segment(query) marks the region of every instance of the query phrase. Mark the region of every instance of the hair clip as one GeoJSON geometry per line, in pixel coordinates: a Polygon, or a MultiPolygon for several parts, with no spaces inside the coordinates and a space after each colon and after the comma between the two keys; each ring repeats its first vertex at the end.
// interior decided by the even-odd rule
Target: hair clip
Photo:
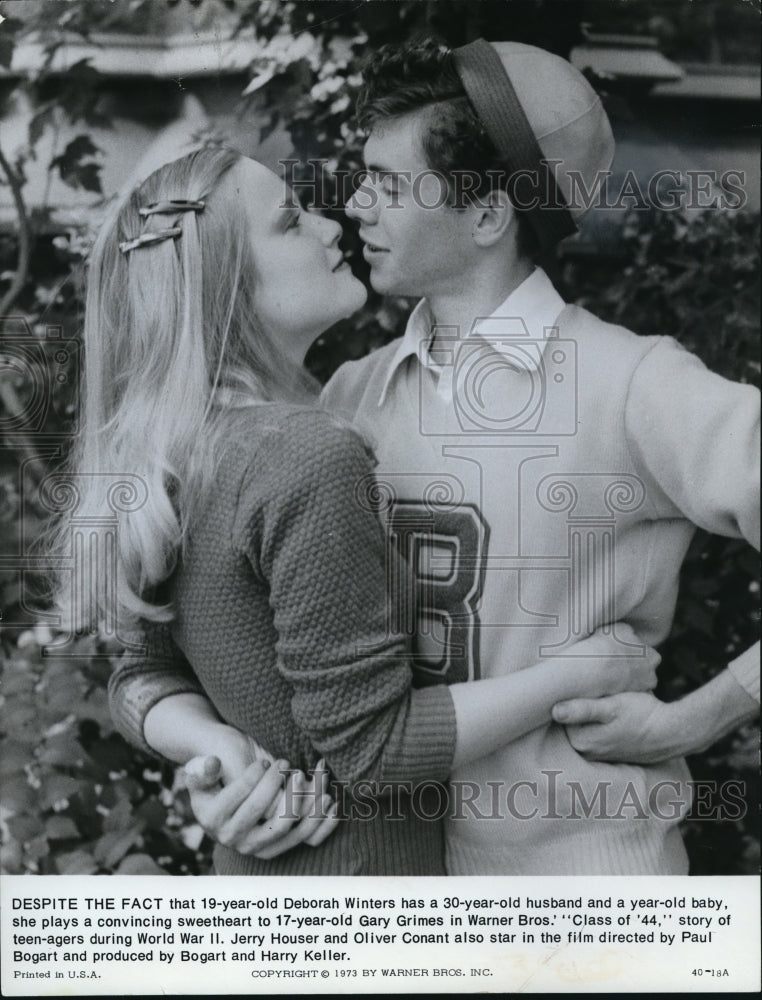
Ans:
{"type": "Polygon", "coordinates": [[[120,251],[125,254],[137,248],[154,244],[179,237],[182,233],[181,227],[174,227],[152,232],[147,232],[133,239],[121,242],[118,245],[120,251]]]}
{"type": "Polygon", "coordinates": [[[198,212],[203,211],[205,205],[204,201],[195,201],[183,199],[170,199],[148,204],[148,205],[139,209],[139,216],[146,217],[156,214],[169,214],[177,212],[191,211],[198,212]]]}

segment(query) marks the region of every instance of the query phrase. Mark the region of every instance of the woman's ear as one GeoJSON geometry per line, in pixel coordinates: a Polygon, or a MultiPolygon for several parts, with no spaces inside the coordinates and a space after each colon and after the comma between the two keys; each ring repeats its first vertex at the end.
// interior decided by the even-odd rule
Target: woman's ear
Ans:
{"type": "Polygon", "coordinates": [[[475,206],[475,219],[472,231],[472,237],[477,246],[490,247],[499,242],[510,229],[515,217],[515,210],[507,193],[503,190],[497,190],[491,192],[485,199],[475,206]]]}

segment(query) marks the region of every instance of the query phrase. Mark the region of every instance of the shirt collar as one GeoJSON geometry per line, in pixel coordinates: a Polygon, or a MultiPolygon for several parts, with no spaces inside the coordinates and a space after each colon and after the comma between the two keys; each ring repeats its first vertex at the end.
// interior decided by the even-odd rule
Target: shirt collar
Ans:
{"type": "MultiPolygon", "coordinates": [[[[553,333],[558,318],[565,304],[543,269],[538,267],[520,285],[515,288],[490,316],[477,318],[467,336],[479,336],[492,343],[495,350],[501,352],[501,341],[525,338],[542,342],[542,348],[553,333]]],[[[432,337],[433,318],[427,299],[421,299],[409,317],[404,335],[389,364],[378,402],[379,407],[384,404],[389,387],[395,375],[409,358],[414,357],[423,365],[438,374],[442,369],[432,357],[429,349],[432,337]]],[[[542,350],[532,354],[527,363],[535,367],[541,363],[542,350]]],[[[457,331],[453,331],[453,336],[457,337],[457,331]]]]}

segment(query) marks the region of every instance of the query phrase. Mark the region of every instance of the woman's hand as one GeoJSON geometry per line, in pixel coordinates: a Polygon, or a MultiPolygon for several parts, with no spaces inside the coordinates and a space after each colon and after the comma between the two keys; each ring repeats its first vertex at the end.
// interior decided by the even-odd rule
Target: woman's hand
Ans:
{"type": "Polygon", "coordinates": [[[246,737],[239,741],[232,737],[223,753],[226,758],[225,766],[219,756],[196,757],[186,764],[184,770],[185,783],[189,790],[192,809],[200,825],[213,840],[242,854],[252,855],[265,860],[273,858],[302,843],[317,846],[334,830],[338,822],[335,805],[328,793],[328,773],[321,761],[310,779],[300,771],[292,771],[287,762],[258,758],[249,763],[251,748],[246,737]],[[245,764],[235,777],[230,772],[239,763],[245,764]]]}
{"type": "Polygon", "coordinates": [[[257,858],[266,860],[277,856],[302,843],[315,847],[324,841],[338,825],[337,807],[329,792],[329,775],[325,762],[321,758],[310,777],[299,771],[289,771],[281,796],[272,802],[267,817],[296,817],[291,829],[269,845],[256,853],[257,858]]]}
{"type": "Polygon", "coordinates": [[[192,809],[200,825],[212,839],[243,854],[270,859],[302,843],[316,846],[329,836],[338,822],[329,789],[327,772],[319,766],[311,778],[292,770],[287,762],[275,762],[255,740],[221,720],[206,697],[195,693],[184,693],[163,698],[149,710],[144,723],[144,739],[156,752],[185,765],[184,772],[192,809]]]}
{"type": "Polygon", "coordinates": [[[653,690],[657,682],[656,669],[661,661],[660,655],[652,648],[641,643],[632,628],[623,622],[599,629],[589,637],[579,642],[574,648],[574,657],[584,657],[588,662],[582,679],[586,688],[583,697],[596,698],[627,692],[644,692],[653,690]],[[632,656],[623,655],[623,644],[632,645],[632,656]],[[616,642],[613,637],[612,630],[616,630],[616,642]]]}

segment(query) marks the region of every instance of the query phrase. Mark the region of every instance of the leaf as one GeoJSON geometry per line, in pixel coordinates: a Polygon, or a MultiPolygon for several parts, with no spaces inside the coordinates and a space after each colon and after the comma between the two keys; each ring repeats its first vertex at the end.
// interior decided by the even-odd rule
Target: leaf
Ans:
{"type": "Polygon", "coordinates": [[[100,739],[91,743],[87,746],[87,753],[98,767],[107,772],[129,770],[134,760],[135,751],[124,741],[122,737],[115,734],[105,739],[100,739]]]}
{"type": "Polygon", "coordinates": [[[45,823],[45,834],[49,840],[79,839],[80,835],[79,831],[73,820],[67,816],[58,814],[49,817],[45,823]]]}
{"type": "Polygon", "coordinates": [[[11,66],[14,49],[14,43],[12,39],[0,33],[0,67],[9,70],[11,66]]]}
{"type": "Polygon", "coordinates": [[[40,764],[47,765],[56,765],[66,767],[72,767],[81,763],[84,758],[84,752],[75,735],[71,730],[49,738],[41,749],[37,759],[40,764]]]}
{"type": "Polygon", "coordinates": [[[62,774],[52,773],[43,779],[42,786],[38,793],[39,805],[41,809],[48,809],[53,807],[55,803],[73,796],[80,790],[81,782],[75,778],[62,774]]]}
{"type": "Polygon", "coordinates": [[[9,874],[24,874],[23,850],[22,847],[18,842],[9,840],[0,846],[0,863],[2,867],[2,872],[9,874]]]}
{"type": "Polygon", "coordinates": [[[56,860],[56,865],[57,869],[60,874],[92,874],[97,871],[97,865],[92,855],[83,850],[75,850],[75,851],[59,855],[56,860]]]}
{"type": "Polygon", "coordinates": [[[67,159],[78,160],[84,157],[90,157],[96,155],[99,151],[90,137],[84,134],[80,134],[70,141],[61,155],[53,160],[51,165],[57,165],[59,161],[67,159]]]}
{"type": "Polygon", "coordinates": [[[23,743],[12,740],[4,740],[2,744],[2,753],[0,757],[0,776],[4,779],[18,775],[23,776],[24,768],[32,759],[28,746],[23,743]]]}
{"type": "Polygon", "coordinates": [[[25,695],[32,699],[36,680],[35,676],[25,664],[25,670],[5,670],[3,678],[3,692],[7,701],[8,709],[13,708],[13,713],[26,700],[25,695]],[[20,697],[20,702],[11,701],[14,696],[20,697]]]}
{"type": "Polygon", "coordinates": [[[108,703],[108,697],[106,689],[90,688],[85,695],[85,701],[81,707],[80,716],[96,721],[104,738],[113,737],[115,733],[108,703]]]}
{"type": "Polygon", "coordinates": [[[102,188],[100,178],[100,173],[101,169],[100,165],[93,163],[80,165],[73,173],[73,177],[76,183],[72,183],[72,174],[67,181],[72,186],[77,186],[95,193],[102,194],[102,188]]]}
{"type": "Polygon", "coordinates": [[[3,807],[12,813],[19,813],[35,808],[37,804],[37,794],[23,777],[20,776],[14,780],[3,782],[2,791],[2,799],[3,807]]]}
{"type": "Polygon", "coordinates": [[[15,839],[21,842],[25,842],[30,841],[44,832],[43,823],[38,815],[26,814],[11,816],[7,821],[8,830],[15,839]]]}
{"type": "Polygon", "coordinates": [[[22,19],[7,15],[5,8],[2,12],[4,15],[4,19],[2,22],[3,27],[2,30],[3,34],[12,34],[21,31],[24,26],[24,22],[22,19]]]}
{"type": "MultiPolygon", "coordinates": [[[[128,799],[122,799],[110,811],[104,820],[103,827],[104,833],[123,832],[136,824],[132,807],[128,799]]],[[[138,825],[142,825],[138,820],[138,825]]]]}
{"type": "Polygon", "coordinates": [[[13,737],[18,741],[32,745],[36,744],[39,738],[39,728],[37,714],[33,706],[29,705],[17,705],[14,711],[6,721],[6,731],[8,735],[13,737]]]}
{"type": "Polygon", "coordinates": [[[99,152],[89,136],[82,134],[70,141],[62,153],[51,160],[50,165],[50,170],[57,170],[63,182],[74,188],[81,188],[98,193],[102,193],[100,181],[100,165],[90,159],[99,152]]]}
{"type": "Polygon", "coordinates": [[[264,87],[279,71],[274,61],[271,65],[256,74],[241,93],[241,97],[247,97],[264,87]]]}
{"type": "Polygon", "coordinates": [[[32,118],[29,125],[28,134],[28,141],[31,146],[35,146],[48,126],[53,124],[55,112],[54,106],[48,105],[36,113],[32,118]]]}
{"type": "Polygon", "coordinates": [[[144,793],[143,789],[138,781],[128,776],[114,781],[112,785],[116,801],[120,802],[124,801],[130,803],[139,801],[144,797],[144,793]]]}
{"type": "Polygon", "coordinates": [[[130,854],[122,860],[116,870],[117,874],[140,875],[166,875],[167,871],[159,866],[148,854],[142,853],[130,854]]]}
{"type": "Polygon", "coordinates": [[[129,850],[141,837],[141,828],[137,826],[125,831],[117,831],[104,834],[95,845],[94,857],[104,868],[111,868],[119,862],[129,850]]]}
{"type": "Polygon", "coordinates": [[[15,41],[12,35],[23,28],[23,23],[20,19],[8,16],[4,16],[0,30],[0,66],[8,71],[11,67],[15,41]]]}
{"type": "Polygon", "coordinates": [[[52,725],[63,720],[78,708],[82,695],[82,688],[80,684],[69,683],[68,685],[52,688],[48,685],[39,701],[42,726],[46,729],[52,725]]]}
{"type": "Polygon", "coordinates": [[[100,804],[92,786],[83,781],[82,787],[77,795],[71,799],[69,807],[66,812],[73,820],[82,834],[82,840],[94,840],[102,834],[102,814],[95,809],[100,804]]]}
{"type": "Polygon", "coordinates": [[[91,63],[89,58],[83,58],[70,66],[67,72],[67,79],[75,78],[79,82],[85,82],[89,85],[95,84],[101,79],[102,75],[91,63]]]}
{"type": "Polygon", "coordinates": [[[148,829],[156,830],[160,830],[164,828],[167,816],[167,808],[155,798],[152,798],[144,800],[139,807],[135,810],[135,814],[140,817],[148,829]]]}
{"type": "Polygon", "coordinates": [[[80,670],[80,665],[78,661],[55,657],[46,657],[43,681],[44,685],[43,690],[47,692],[53,692],[62,688],[69,691],[71,701],[75,705],[79,702],[81,693],[80,670]]]}
{"type": "Polygon", "coordinates": [[[41,858],[47,856],[50,852],[49,844],[47,840],[44,836],[39,836],[32,839],[25,847],[25,856],[29,861],[36,862],[41,858]]]}

